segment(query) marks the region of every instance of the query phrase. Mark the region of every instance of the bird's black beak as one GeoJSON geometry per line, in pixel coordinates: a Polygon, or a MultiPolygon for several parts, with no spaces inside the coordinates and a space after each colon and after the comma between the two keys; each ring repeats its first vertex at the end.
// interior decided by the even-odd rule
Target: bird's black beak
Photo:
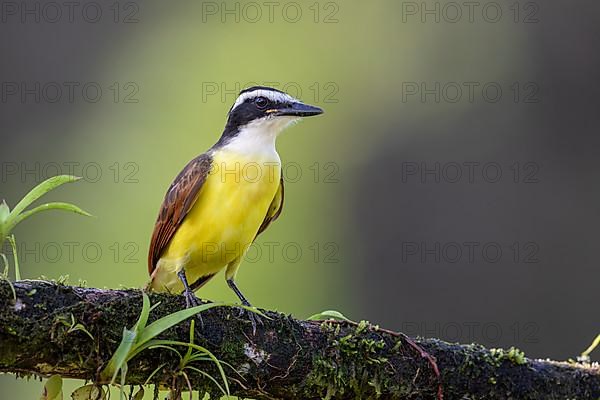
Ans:
{"type": "Polygon", "coordinates": [[[267,110],[267,113],[271,113],[277,116],[290,116],[305,117],[318,115],[324,112],[320,107],[313,106],[298,102],[295,102],[286,107],[272,110],[267,110]]]}

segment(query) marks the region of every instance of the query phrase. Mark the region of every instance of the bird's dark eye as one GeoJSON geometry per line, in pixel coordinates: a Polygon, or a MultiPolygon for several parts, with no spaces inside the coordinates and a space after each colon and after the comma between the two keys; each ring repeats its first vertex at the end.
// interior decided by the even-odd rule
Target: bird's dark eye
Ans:
{"type": "Polygon", "coordinates": [[[259,109],[264,109],[269,105],[269,101],[267,98],[260,96],[261,97],[257,97],[254,101],[256,105],[259,109]]]}

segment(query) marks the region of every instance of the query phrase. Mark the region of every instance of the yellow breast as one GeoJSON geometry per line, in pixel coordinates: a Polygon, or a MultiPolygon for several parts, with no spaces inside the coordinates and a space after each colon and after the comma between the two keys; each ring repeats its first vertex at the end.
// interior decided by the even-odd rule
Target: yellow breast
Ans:
{"type": "Polygon", "coordinates": [[[161,279],[162,285],[176,291],[181,285],[175,275],[176,271],[184,267],[190,283],[203,276],[214,274],[234,260],[242,256],[254,239],[280,184],[281,165],[278,155],[250,159],[231,152],[220,150],[213,154],[212,170],[201,189],[194,205],[168,245],[159,262],[160,275],[168,274],[161,279]]]}

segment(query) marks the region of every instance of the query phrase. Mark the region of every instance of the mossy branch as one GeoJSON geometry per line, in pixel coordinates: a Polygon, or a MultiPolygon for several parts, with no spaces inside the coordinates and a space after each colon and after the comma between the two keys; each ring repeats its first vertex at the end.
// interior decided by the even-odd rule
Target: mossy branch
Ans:
{"type": "MultiPolygon", "coordinates": [[[[232,395],[260,399],[348,399],[365,398],[406,399],[437,399],[440,385],[445,399],[600,399],[600,370],[599,366],[526,359],[519,351],[490,351],[481,346],[451,344],[435,339],[413,339],[363,323],[302,321],[279,313],[264,311],[268,317],[253,336],[250,321],[234,307],[214,307],[202,313],[202,321],[196,319],[195,342],[207,348],[224,363],[232,395]]],[[[41,281],[15,282],[16,302],[9,284],[4,280],[0,285],[0,371],[22,375],[50,376],[56,374],[63,377],[89,380],[99,383],[99,374],[122,339],[123,327],[131,327],[141,311],[142,297],[140,290],[105,290],[67,286],[41,281]],[[75,321],[81,329],[70,329],[66,321],[75,321]]],[[[152,374],[150,382],[165,387],[177,386],[185,390],[191,385],[196,391],[213,393],[217,399],[221,391],[202,373],[189,373],[183,383],[176,371],[180,361],[174,352],[157,348],[146,350],[131,360],[128,365],[127,384],[144,384],[152,374]]],[[[151,303],[161,303],[150,315],[150,322],[185,307],[185,300],[180,296],[152,294],[151,303]]],[[[185,321],[163,333],[160,338],[183,342],[189,341],[189,322],[185,321]]],[[[197,370],[218,377],[214,363],[198,361],[197,370]]]]}

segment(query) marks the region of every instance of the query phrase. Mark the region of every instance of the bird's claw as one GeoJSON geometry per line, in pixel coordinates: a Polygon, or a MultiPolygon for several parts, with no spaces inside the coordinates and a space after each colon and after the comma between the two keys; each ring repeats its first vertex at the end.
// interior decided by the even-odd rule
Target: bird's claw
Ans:
{"type": "Polygon", "coordinates": [[[197,298],[191,290],[187,290],[183,292],[186,302],[186,308],[189,308],[197,306],[201,303],[200,302],[198,298],[197,298]]]}
{"type": "Polygon", "coordinates": [[[241,317],[245,314],[247,314],[249,320],[252,326],[252,333],[254,337],[256,334],[256,329],[257,325],[264,325],[262,319],[254,312],[245,308],[240,308],[240,311],[238,316],[241,317]]]}
{"type": "MultiPolygon", "coordinates": [[[[200,301],[194,294],[191,290],[186,290],[185,292],[184,290],[184,295],[186,302],[186,308],[191,308],[202,304],[201,303],[200,301]]],[[[200,321],[201,327],[202,328],[204,327],[202,318],[200,314],[198,312],[197,316],[200,321]]]]}

